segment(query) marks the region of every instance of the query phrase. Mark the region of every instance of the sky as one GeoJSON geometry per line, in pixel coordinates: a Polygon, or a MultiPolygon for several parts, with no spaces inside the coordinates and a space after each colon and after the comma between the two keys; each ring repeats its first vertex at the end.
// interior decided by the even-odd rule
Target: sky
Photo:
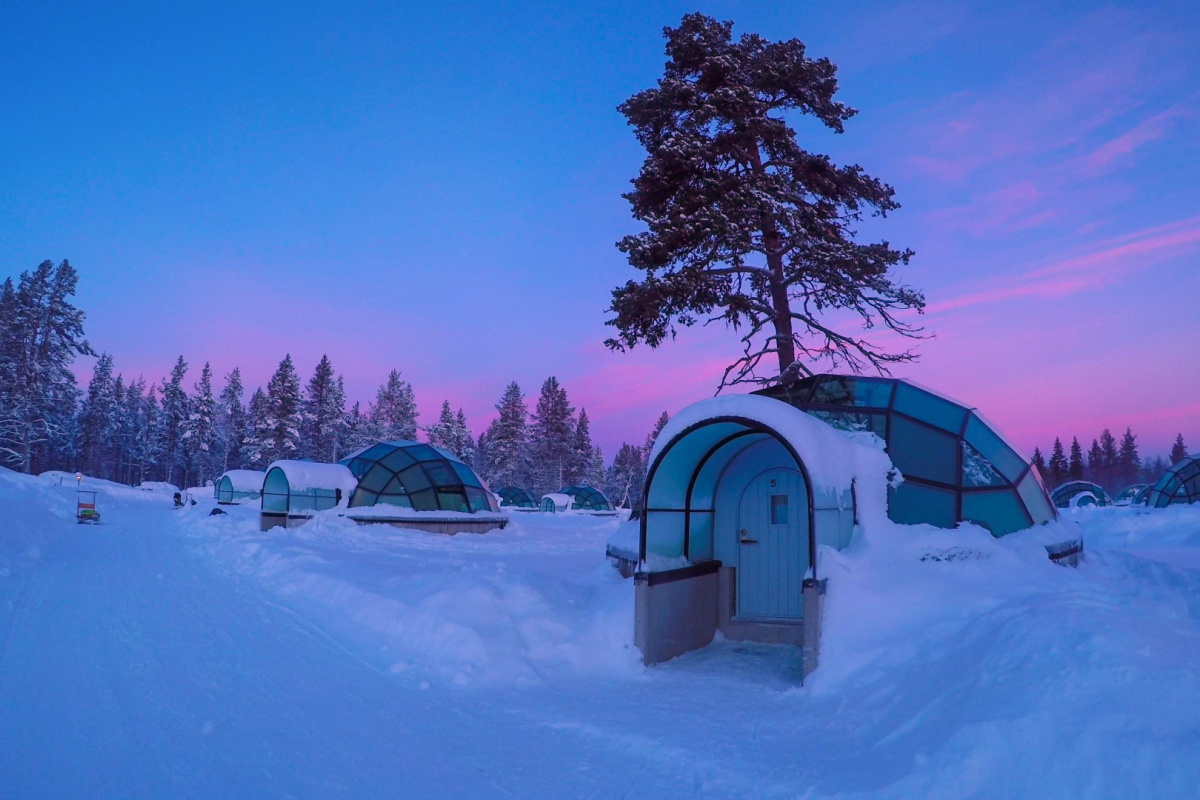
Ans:
{"type": "Polygon", "coordinates": [[[286,352],[306,377],[327,352],[353,400],[367,402],[393,367],[414,385],[424,424],[432,423],[444,398],[463,408],[476,434],[485,427],[507,382],[517,380],[532,400],[546,376],[557,375],[610,459],[623,439],[640,443],[658,415],[711,395],[739,347],[734,335],[718,328],[688,329],[659,349],[612,353],[603,347],[611,289],[637,276],[613,243],[639,228],[622,196],[645,156],[616,106],[662,76],[664,28],[695,9],[774,39],[796,38],[839,66],[840,99],[860,110],[841,135],[801,125],[802,146],[857,165],[895,187],[901,210],[863,225],[860,234],[917,251],[898,277],[928,297],[919,361],[894,371],[978,407],[1025,449],[1132,426],[1146,455],[1163,454],[1178,431],[1200,448],[1200,5],[1193,3],[918,2],[369,3],[7,3],[0,5],[0,278],[68,257],[78,271],[88,339],[126,374],[159,380],[182,353],[197,373],[206,360],[220,376],[239,365],[249,386],[263,385],[286,352]]]}

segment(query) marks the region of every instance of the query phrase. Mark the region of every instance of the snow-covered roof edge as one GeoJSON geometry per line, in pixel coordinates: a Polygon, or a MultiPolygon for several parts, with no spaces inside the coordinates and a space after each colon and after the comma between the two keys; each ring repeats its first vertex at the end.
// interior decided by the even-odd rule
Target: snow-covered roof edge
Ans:
{"type": "Polygon", "coordinates": [[[882,450],[870,448],[814,417],[781,400],[757,395],[731,395],[705,399],[683,409],[668,422],[656,440],[650,455],[652,465],[667,444],[686,429],[704,421],[724,417],[738,417],[758,423],[776,432],[797,451],[814,486],[825,489],[844,490],[857,478],[886,484],[886,474],[892,467],[890,460],[882,450]]]}
{"type": "Polygon", "coordinates": [[[226,471],[218,478],[218,482],[225,478],[229,478],[232,490],[241,492],[250,491],[261,491],[265,475],[265,471],[235,469],[226,471]]]}
{"type": "Polygon", "coordinates": [[[341,489],[345,495],[357,489],[358,481],[345,465],[293,460],[281,460],[270,463],[267,472],[277,468],[283,472],[292,491],[304,491],[314,489],[341,489]]]}

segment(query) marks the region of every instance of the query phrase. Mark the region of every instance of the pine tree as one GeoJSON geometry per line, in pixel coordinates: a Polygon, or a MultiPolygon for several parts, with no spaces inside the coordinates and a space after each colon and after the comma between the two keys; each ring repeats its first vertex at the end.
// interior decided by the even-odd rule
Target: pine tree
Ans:
{"type": "Polygon", "coordinates": [[[624,508],[640,508],[642,491],[646,476],[645,459],[642,448],[623,442],[608,472],[605,492],[614,506],[624,508]]]}
{"type": "Polygon", "coordinates": [[[108,479],[112,477],[109,459],[115,438],[117,421],[116,416],[117,402],[114,389],[113,360],[111,354],[103,353],[99,358],[93,370],[93,374],[81,412],[79,424],[80,445],[79,456],[82,470],[97,477],[108,479]]]}
{"type": "Polygon", "coordinates": [[[594,457],[594,447],[590,434],[590,426],[588,417],[585,409],[581,408],[576,423],[573,439],[573,445],[568,474],[565,479],[567,483],[574,484],[588,481],[592,471],[592,464],[594,457]]]}
{"type": "Polygon", "coordinates": [[[223,444],[221,466],[222,472],[232,469],[242,468],[245,464],[242,453],[243,442],[247,435],[247,425],[246,412],[242,402],[244,388],[239,368],[235,367],[225,378],[226,382],[220,396],[221,439],[223,444]]]}
{"type": "Polygon", "coordinates": [[[1123,487],[1136,483],[1141,470],[1141,461],[1135,436],[1128,427],[1122,438],[1118,458],[1117,476],[1123,487]]]}
{"type": "Polygon", "coordinates": [[[809,373],[811,363],[844,364],[856,372],[866,367],[879,369],[916,359],[912,351],[890,352],[850,331],[836,331],[847,318],[893,333],[881,341],[920,336],[920,330],[905,322],[904,311],[924,309],[924,296],[893,279],[891,269],[910,260],[912,251],[892,249],[887,241],[864,244],[856,241],[856,225],[866,213],[881,217],[898,207],[892,188],[855,166],[843,167],[801,146],[791,125],[801,116],[838,133],[856,111],[836,100],[836,67],[827,59],[810,60],[800,40],[773,42],[749,33],[734,41],[731,24],[696,13],[685,15],[677,28],[665,28],[668,61],[658,85],[639,93],[619,106],[648,154],[627,198],[645,230],[622,239],[617,245],[643,277],[614,290],[609,323],[619,334],[605,343],[618,351],[643,343],[654,348],[700,319],[717,318],[742,333],[743,355],[727,368],[721,385],[809,373]]]}
{"type": "Polygon", "coordinates": [[[533,415],[529,433],[529,442],[532,488],[538,496],[565,487],[575,453],[574,443],[575,435],[574,409],[570,405],[565,389],[561,387],[555,377],[550,377],[544,383],[533,415]]]}
{"type": "Polygon", "coordinates": [[[121,447],[123,455],[123,481],[131,485],[136,485],[144,479],[145,471],[142,457],[144,446],[143,441],[148,435],[146,424],[146,390],[144,378],[140,377],[135,381],[131,381],[127,384],[121,422],[121,447]]]}
{"type": "Polygon", "coordinates": [[[668,413],[664,411],[657,420],[652,430],[648,435],[641,449],[644,461],[644,469],[649,469],[649,461],[653,447],[659,436],[669,421],[670,418],[668,413]]]}
{"type": "Polygon", "coordinates": [[[589,485],[599,489],[603,492],[607,481],[607,471],[605,466],[603,453],[601,447],[598,445],[593,448],[592,456],[587,474],[584,481],[589,485]]]}
{"type": "Polygon", "coordinates": [[[160,403],[157,396],[157,387],[151,384],[143,407],[142,426],[145,433],[137,448],[137,456],[143,471],[139,483],[143,480],[166,479],[162,463],[165,458],[165,425],[160,403]]]}
{"type": "Polygon", "coordinates": [[[166,481],[181,487],[186,481],[186,468],[185,453],[182,440],[189,411],[187,396],[182,384],[189,366],[181,354],[172,370],[170,378],[163,386],[162,392],[163,458],[163,465],[166,481]]]}
{"type": "Polygon", "coordinates": [[[270,400],[261,388],[257,388],[251,398],[248,408],[247,433],[242,445],[242,461],[250,469],[265,469],[273,459],[275,429],[270,400]]]}
{"type": "Polygon", "coordinates": [[[79,393],[70,365],[76,355],[95,355],[83,335],[83,313],[71,303],[79,279],[75,271],[65,259],[56,267],[49,261],[44,262],[32,273],[22,273],[16,286],[8,279],[0,289],[0,460],[17,471],[30,472],[39,467],[50,467],[52,459],[61,458],[70,448],[79,393]]]}
{"type": "Polygon", "coordinates": [[[455,441],[456,449],[452,451],[456,453],[465,464],[472,464],[475,459],[475,446],[472,435],[468,426],[464,411],[460,408],[457,412],[455,419],[455,441]]]}
{"type": "Polygon", "coordinates": [[[379,388],[375,403],[371,410],[371,418],[374,425],[376,438],[383,441],[401,440],[416,441],[418,428],[417,421],[418,413],[412,388],[408,382],[401,380],[399,371],[393,369],[384,385],[379,388]]]}
{"type": "Polygon", "coordinates": [[[1172,466],[1179,463],[1188,457],[1188,452],[1181,433],[1179,433],[1170,451],[1169,458],[1172,466]]]}
{"type": "Polygon", "coordinates": [[[335,378],[332,365],[327,355],[323,355],[307,387],[303,407],[303,452],[314,460],[331,463],[339,459],[345,412],[345,398],[342,377],[335,378]]]}
{"type": "Polygon", "coordinates": [[[1101,469],[1096,482],[1111,494],[1116,494],[1116,474],[1119,458],[1118,445],[1110,430],[1105,428],[1099,440],[1101,459],[1101,469]]]}
{"type": "Polygon", "coordinates": [[[1032,458],[1032,465],[1037,470],[1037,474],[1041,479],[1044,485],[1048,481],[1049,477],[1046,463],[1043,455],[1036,446],[1032,458]]]}
{"type": "Polygon", "coordinates": [[[466,463],[471,463],[474,456],[474,444],[466,422],[465,413],[460,409],[455,415],[447,399],[443,405],[438,421],[426,429],[429,444],[450,452],[466,463]]]}
{"type": "Polygon", "coordinates": [[[269,447],[266,453],[269,461],[295,459],[301,455],[301,401],[300,382],[289,353],[284,358],[268,383],[267,394],[271,432],[269,447]]]}
{"type": "Polygon", "coordinates": [[[212,369],[207,361],[202,370],[200,381],[194,385],[194,394],[189,403],[189,415],[184,434],[185,443],[193,457],[194,481],[197,486],[204,486],[208,480],[216,479],[217,456],[215,448],[215,425],[216,405],[212,385],[212,369]]]}
{"type": "Polygon", "coordinates": [[[370,418],[362,412],[360,404],[357,400],[344,417],[342,429],[343,433],[342,449],[346,455],[356,452],[364,447],[377,443],[379,439],[374,433],[370,418]]]}
{"type": "Polygon", "coordinates": [[[1073,437],[1072,443],[1070,449],[1070,458],[1068,468],[1068,476],[1070,480],[1083,480],[1085,469],[1082,449],[1077,437],[1073,437]]]}
{"type": "Polygon", "coordinates": [[[1061,440],[1056,437],[1052,450],[1052,455],[1048,464],[1050,483],[1051,488],[1055,488],[1065,482],[1070,472],[1067,460],[1061,440]]]}
{"type": "Polygon", "coordinates": [[[523,394],[517,382],[511,382],[496,405],[498,416],[479,439],[487,443],[483,451],[484,463],[482,475],[493,489],[511,486],[528,487],[528,431],[527,422],[528,412],[523,394]]]}
{"type": "Polygon", "coordinates": [[[1085,478],[1090,481],[1102,486],[1106,476],[1106,470],[1104,453],[1102,447],[1097,439],[1093,439],[1092,444],[1088,451],[1085,473],[1085,478]]]}

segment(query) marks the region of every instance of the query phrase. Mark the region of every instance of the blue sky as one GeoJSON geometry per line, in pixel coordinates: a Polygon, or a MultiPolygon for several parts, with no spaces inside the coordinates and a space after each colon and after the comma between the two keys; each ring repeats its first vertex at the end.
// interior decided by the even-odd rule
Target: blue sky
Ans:
{"type": "Polygon", "coordinates": [[[924,290],[931,304],[921,361],[901,373],[979,406],[1029,449],[1062,434],[1089,440],[1104,427],[1134,426],[1150,451],[1164,450],[1177,429],[1200,446],[1200,317],[1200,11],[1194,3],[916,3],[364,4],[4,4],[0,16],[0,272],[13,275],[46,259],[70,258],[82,274],[80,295],[93,345],[114,354],[119,370],[157,380],[178,354],[222,372],[240,364],[251,386],[263,382],[286,351],[307,374],[326,351],[346,377],[351,398],[365,400],[393,366],[415,384],[426,423],[446,397],[481,430],[506,382],[516,378],[530,394],[552,373],[588,411],[608,455],[622,439],[640,440],[658,412],[710,395],[737,342],[721,330],[690,331],[657,352],[608,353],[601,345],[609,291],[633,275],[613,243],[636,227],[621,196],[643,155],[615,106],[662,74],[662,27],[697,9],[775,39],[796,37],[840,66],[841,99],[861,110],[841,137],[800,124],[805,146],[863,166],[895,187],[903,209],[863,232],[918,251],[902,278],[924,290]]]}

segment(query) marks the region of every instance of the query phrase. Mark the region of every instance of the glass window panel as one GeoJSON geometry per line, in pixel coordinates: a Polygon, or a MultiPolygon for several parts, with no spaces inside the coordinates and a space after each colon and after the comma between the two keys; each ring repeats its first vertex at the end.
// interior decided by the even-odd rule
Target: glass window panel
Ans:
{"type": "Polygon", "coordinates": [[[459,489],[457,490],[442,490],[437,493],[438,500],[441,510],[460,512],[469,512],[470,508],[463,490],[459,489]]]}
{"type": "Polygon", "coordinates": [[[891,380],[836,376],[823,379],[813,392],[809,402],[814,405],[846,405],[864,407],[887,408],[890,402],[893,384],[891,380]]]}
{"type": "Polygon", "coordinates": [[[361,486],[352,494],[349,504],[350,508],[359,507],[365,507],[375,505],[378,499],[378,495],[376,493],[364,490],[361,486]]]}
{"type": "Polygon", "coordinates": [[[896,388],[895,410],[942,429],[957,436],[961,431],[968,411],[961,406],[931,393],[905,383],[899,383],[896,388]]]}
{"type": "Polygon", "coordinates": [[[960,449],[957,438],[939,430],[925,426],[894,414],[892,421],[892,430],[888,450],[895,465],[904,476],[922,478],[954,486],[958,486],[959,474],[959,457],[960,449]]]}
{"type": "Polygon", "coordinates": [[[647,553],[668,558],[678,558],[683,556],[684,529],[683,528],[684,514],[677,512],[652,512],[646,512],[647,553]]]}
{"type": "Polygon", "coordinates": [[[475,512],[482,511],[489,511],[490,507],[485,492],[481,489],[469,487],[466,490],[467,496],[471,511],[475,512]]]}
{"type": "Polygon", "coordinates": [[[713,559],[713,551],[712,530],[714,513],[691,512],[688,535],[688,557],[691,562],[698,562],[713,559]]]}
{"type": "MultiPolygon", "coordinates": [[[[648,507],[665,508],[684,508],[686,490],[698,462],[709,450],[732,434],[747,430],[742,424],[725,422],[707,425],[694,430],[685,437],[674,442],[669,450],[662,456],[649,488],[648,507]]],[[[749,440],[746,436],[736,441],[749,440]]]]}
{"type": "Polygon", "coordinates": [[[972,414],[967,424],[966,435],[967,441],[989,460],[1009,481],[1017,482],[1027,465],[1024,459],[1015,452],[976,415],[972,414]]]}
{"type": "Polygon", "coordinates": [[[374,462],[370,460],[361,457],[350,460],[347,465],[352,474],[357,478],[361,478],[363,474],[368,471],[374,462]]]}
{"type": "Polygon", "coordinates": [[[770,495],[770,525],[788,525],[788,495],[770,495]]]}
{"type": "Polygon", "coordinates": [[[399,476],[395,476],[391,480],[381,491],[382,494],[387,494],[402,495],[407,494],[407,490],[399,476]]]}
{"type": "Polygon", "coordinates": [[[482,487],[480,480],[471,468],[466,465],[459,462],[450,462],[464,485],[476,487],[482,487]]]}
{"type": "Polygon", "coordinates": [[[357,457],[370,461],[376,461],[391,452],[394,448],[392,445],[381,443],[373,446],[362,453],[357,457]]]}
{"type": "Polygon", "coordinates": [[[399,472],[415,463],[415,460],[406,449],[398,448],[379,459],[379,463],[394,472],[399,472]]]}
{"type": "Polygon", "coordinates": [[[419,461],[440,460],[445,458],[433,448],[426,444],[417,444],[405,449],[414,458],[419,461]]]}
{"type": "Polygon", "coordinates": [[[1018,486],[1018,492],[1030,516],[1036,525],[1055,519],[1053,506],[1036,476],[1036,471],[1031,470],[1018,486]]]}
{"type": "Polygon", "coordinates": [[[439,510],[438,498],[434,490],[430,488],[415,492],[409,494],[413,509],[424,511],[434,511],[439,510]]]}
{"type": "Polygon", "coordinates": [[[888,514],[893,521],[903,524],[913,524],[926,523],[945,528],[952,528],[957,524],[956,492],[905,482],[895,489],[889,489],[889,499],[888,514]]]}
{"type": "Polygon", "coordinates": [[[378,500],[378,504],[384,504],[402,507],[411,508],[412,504],[410,499],[407,495],[401,494],[392,494],[386,493],[379,496],[378,500]]]}
{"type": "Polygon", "coordinates": [[[813,416],[840,430],[859,432],[868,431],[874,433],[881,439],[886,439],[887,433],[887,419],[885,413],[878,413],[851,411],[837,411],[816,409],[806,412],[813,416]]]}
{"type": "Polygon", "coordinates": [[[414,465],[401,472],[399,476],[407,491],[411,494],[421,490],[428,489],[431,485],[422,465],[414,465]]]}
{"type": "Polygon", "coordinates": [[[435,486],[452,487],[461,486],[461,480],[448,461],[442,460],[437,461],[425,462],[423,465],[429,476],[435,486]]]}
{"type": "Polygon", "coordinates": [[[962,441],[963,461],[962,467],[963,475],[962,486],[969,487],[1005,486],[1006,481],[985,458],[967,442],[962,441]]]}
{"type": "Polygon", "coordinates": [[[359,480],[359,486],[369,491],[377,493],[383,490],[394,477],[392,472],[376,464],[359,480]]]}
{"type": "Polygon", "coordinates": [[[996,492],[989,491],[963,493],[963,518],[975,522],[986,528],[997,537],[1028,528],[1030,523],[1015,492],[1010,489],[996,492]]]}

